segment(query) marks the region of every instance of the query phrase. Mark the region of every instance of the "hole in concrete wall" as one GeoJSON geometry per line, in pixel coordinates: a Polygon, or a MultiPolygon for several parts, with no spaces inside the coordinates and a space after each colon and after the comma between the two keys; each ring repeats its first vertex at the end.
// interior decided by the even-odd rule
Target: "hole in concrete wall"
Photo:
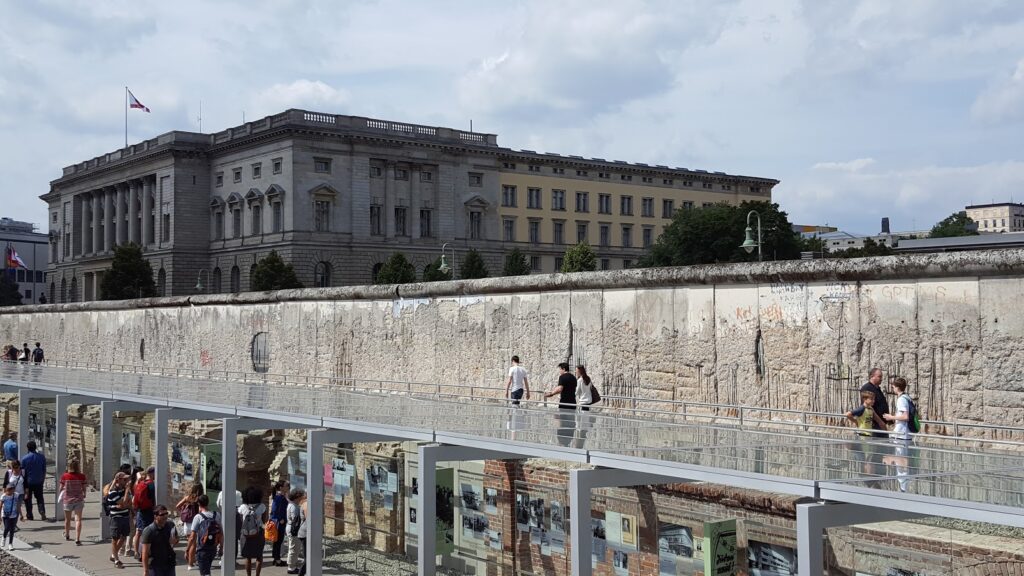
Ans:
{"type": "Polygon", "coordinates": [[[268,333],[264,332],[260,332],[254,335],[251,345],[251,358],[254,372],[264,373],[268,371],[269,367],[269,350],[268,333]]]}
{"type": "Polygon", "coordinates": [[[143,360],[145,359],[145,339],[141,339],[140,341],[139,352],[140,359],[143,360]]]}

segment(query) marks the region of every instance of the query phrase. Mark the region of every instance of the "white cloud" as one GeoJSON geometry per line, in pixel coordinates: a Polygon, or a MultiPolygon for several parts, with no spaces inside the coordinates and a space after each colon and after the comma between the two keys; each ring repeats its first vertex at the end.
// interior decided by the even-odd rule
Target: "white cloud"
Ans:
{"type": "Polygon", "coordinates": [[[251,100],[252,117],[255,118],[274,114],[289,108],[343,112],[351,97],[346,90],[333,87],[319,80],[300,79],[287,84],[281,83],[273,85],[257,93],[251,100]]]}
{"type": "Polygon", "coordinates": [[[971,111],[974,118],[988,123],[1011,122],[1024,119],[1024,58],[1017,62],[1016,68],[1012,74],[1002,78],[991,85],[978,95],[972,106],[971,111]]]}
{"type": "Polygon", "coordinates": [[[877,162],[872,158],[859,158],[845,162],[820,162],[815,164],[812,168],[814,170],[832,170],[848,172],[857,172],[875,164],[877,162]]]}

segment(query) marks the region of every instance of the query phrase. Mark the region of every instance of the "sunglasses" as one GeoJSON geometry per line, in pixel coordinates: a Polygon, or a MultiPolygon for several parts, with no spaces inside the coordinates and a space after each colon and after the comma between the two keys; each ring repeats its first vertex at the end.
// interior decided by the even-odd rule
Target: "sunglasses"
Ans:
{"type": "Polygon", "coordinates": [[[155,516],[160,517],[168,516],[169,514],[169,512],[163,512],[155,514],[155,516]]]}

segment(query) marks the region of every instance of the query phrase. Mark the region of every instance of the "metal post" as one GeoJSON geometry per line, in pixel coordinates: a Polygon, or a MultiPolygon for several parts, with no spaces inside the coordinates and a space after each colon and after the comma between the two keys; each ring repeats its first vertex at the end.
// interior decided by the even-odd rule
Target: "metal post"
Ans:
{"type": "MultiPolygon", "coordinates": [[[[54,456],[55,468],[55,475],[59,478],[67,466],[67,431],[68,409],[72,397],[67,395],[56,395],[55,404],[56,452],[54,456]]],[[[60,482],[56,481],[54,489],[55,496],[54,507],[55,513],[53,518],[59,519],[63,517],[63,505],[59,498],[60,488],[60,482]]]]}
{"type": "Polygon", "coordinates": [[[324,499],[323,466],[324,458],[323,453],[324,445],[322,437],[325,431],[317,430],[309,430],[307,434],[308,465],[307,474],[307,536],[305,554],[305,560],[308,576],[321,576],[323,561],[323,525],[325,504],[324,499]]]}
{"type": "Polygon", "coordinates": [[[222,423],[222,479],[223,507],[220,511],[222,520],[223,541],[222,576],[234,576],[235,572],[236,540],[236,527],[235,516],[239,504],[236,500],[235,495],[237,476],[237,436],[240,419],[236,418],[223,418],[222,423]]]}
{"type": "Polygon", "coordinates": [[[436,475],[437,453],[436,446],[419,446],[418,479],[419,500],[418,517],[419,528],[417,554],[418,576],[434,576],[436,572],[436,475]]]}
{"type": "Polygon", "coordinates": [[[168,442],[169,432],[168,427],[172,409],[156,409],[155,414],[155,441],[154,445],[155,455],[155,497],[156,503],[164,505],[173,510],[173,504],[170,500],[168,442]]]}
{"type": "MultiPolygon", "coordinates": [[[[99,468],[100,472],[99,483],[102,486],[111,481],[115,470],[114,461],[114,422],[113,418],[117,403],[116,401],[105,401],[101,403],[100,426],[99,468]]],[[[101,538],[105,540],[110,538],[110,524],[109,519],[101,510],[99,515],[101,520],[101,538]]]]}
{"type": "Polygon", "coordinates": [[[590,505],[591,489],[587,474],[581,474],[582,470],[570,470],[569,500],[570,512],[571,575],[576,576],[592,576],[592,530],[590,524],[591,509],[590,505]]]}
{"type": "Polygon", "coordinates": [[[32,390],[23,389],[18,392],[19,399],[18,416],[18,430],[19,458],[24,457],[27,453],[26,445],[29,440],[29,422],[30,402],[34,395],[32,390]]]}
{"type": "Polygon", "coordinates": [[[814,502],[812,503],[797,504],[798,573],[802,576],[822,576],[824,569],[824,530],[831,527],[844,526],[919,518],[923,515],[890,509],[874,507],[862,504],[848,504],[814,502]]]}

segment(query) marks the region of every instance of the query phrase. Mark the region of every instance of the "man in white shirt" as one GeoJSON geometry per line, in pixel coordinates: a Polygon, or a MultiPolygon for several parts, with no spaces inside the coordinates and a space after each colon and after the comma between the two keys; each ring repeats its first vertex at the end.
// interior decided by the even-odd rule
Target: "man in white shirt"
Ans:
{"type": "Polygon", "coordinates": [[[512,365],[509,369],[506,387],[506,397],[511,399],[513,405],[519,405],[522,398],[529,400],[530,396],[527,370],[519,365],[520,359],[515,355],[511,357],[512,365]]]}

